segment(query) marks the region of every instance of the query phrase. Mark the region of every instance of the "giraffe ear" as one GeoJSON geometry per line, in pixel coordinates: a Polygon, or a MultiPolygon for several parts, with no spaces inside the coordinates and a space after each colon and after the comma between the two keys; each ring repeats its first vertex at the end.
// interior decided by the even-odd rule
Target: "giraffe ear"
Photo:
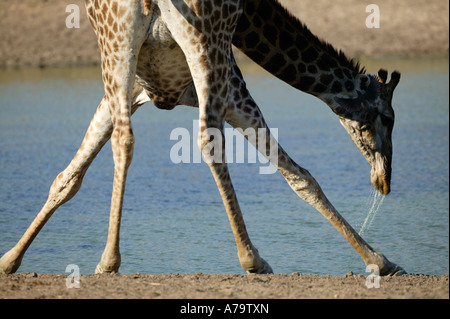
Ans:
{"type": "Polygon", "coordinates": [[[389,102],[392,100],[393,94],[393,93],[395,89],[399,83],[401,76],[400,72],[394,70],[391,74],[391,78],[389,82],[387,82],[388,73],[384,70],[380,70],[378,75],[379,77],[379,82],[382,83],[381,86],[381,90],[383,91],[384,95],[389,102]]]}

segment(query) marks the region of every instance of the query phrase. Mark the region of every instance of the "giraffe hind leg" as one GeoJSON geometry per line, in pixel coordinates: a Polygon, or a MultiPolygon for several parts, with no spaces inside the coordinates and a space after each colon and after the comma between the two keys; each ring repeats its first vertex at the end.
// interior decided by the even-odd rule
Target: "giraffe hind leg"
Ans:
{"type": "MultiPolygon", "coordinates": [[[[121,10],[131,10],[123,16],[119,14],[111,7],[109,13],[99,10],[95,12],[99,17],[108,14],[108,18],[112,19],[117,26],[116,31],[109,30],[111,22],[104,24],[102,28],[97,28],[97,35],[101,56],[103,81],[105,89],[105,95],[109,103],[109,108],[113,129],[111,135],[111,143],[114,165],[114,178],[111,202],[108,235],[106,245],[100,261],[96,268],[95,273],[117,272],[120,266],[121,260],[119,245],[120,237],[120,228],[127,173],[133,157],[134,143],[134,137],[131,120],[132,98],[133,86],[136,76],[136,72],[139,54],[143,43],[146,39],[146,33],[151,20],[150,17],[131,9],[142,6],[140,0],[135,0],[121,6],[121,10]],[[113,42],[118,44],[113,46],[106,45],[113,42]]],[[[103,1],[105,8],[109,5],[107,1],[103,1]]]]}
{"type": "MultiPolygon", "coordinates": [[[[96,156],[105,144],[110,138],[112,130],[112,126],[107,101],[103,99],[97,109],[92,119],[89,127],[81,145],[73,159],[66,169],[59,174],[53,182],[49,192],[48,198],[45,204],[37,216],[17,244],[0,258],[0,273],[15,273],[20,266],[23,257],[27,249],[42,228],[55,211],[64,203],[68,201],[75,196],[81,186],[84,175],[96,156]]],[[[148,101],[147,96],[140,93],[143,91],[136,83],[134,94],[134,103],[132,112],[136,111],[138,107],[148,101]]]]}

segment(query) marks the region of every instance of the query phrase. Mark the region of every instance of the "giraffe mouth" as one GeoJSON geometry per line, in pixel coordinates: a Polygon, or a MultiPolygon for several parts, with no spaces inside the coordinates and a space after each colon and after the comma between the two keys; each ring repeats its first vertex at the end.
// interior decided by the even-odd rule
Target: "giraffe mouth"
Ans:
{"type": "Polygon", "coordinates": [[[383,195],[388,195],[390,192],[390,180],[385,177],[385,174],[379,174],[373,171],[372,169],[371,174],[371,182],[375,189],[381,193],[383,195]]]}
{"type": "Polygon", "coordinates": [[[375,189],[379,191],[382,195],[389,195],[391,188],[390,189],[391,179],[391,167],[390,162],[387,158],[383,157],[378,153],[376,153],[376,158],[375,165],[373,165],[371,170],[370,175],[371,182],[375,189]]]}

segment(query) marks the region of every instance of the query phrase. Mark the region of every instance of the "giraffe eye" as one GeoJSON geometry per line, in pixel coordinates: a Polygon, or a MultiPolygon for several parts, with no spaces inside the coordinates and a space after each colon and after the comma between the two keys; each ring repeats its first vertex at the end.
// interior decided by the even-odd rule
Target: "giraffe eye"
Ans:
{"type": "Polygon", "coordinates": [[[384,125],[389,125],[393,123],[393,120],[387,116],[383,114],[380,113],[379,115],[381,120],[384,125]]]}
{"type": "Polygon", "coordinates": [[[349,81],[348,80],[345,84],[345,88],[349,91],[352,91],[355,87],[353,83],[349,81]]]}

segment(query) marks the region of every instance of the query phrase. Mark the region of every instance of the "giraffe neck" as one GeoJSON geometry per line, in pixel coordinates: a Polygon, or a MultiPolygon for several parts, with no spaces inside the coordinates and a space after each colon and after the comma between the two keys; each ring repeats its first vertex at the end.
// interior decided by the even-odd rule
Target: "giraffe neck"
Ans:
{"type": "Polygon", "coordinates": [[[355,75],[366,72],[358,64],[349,59],[341,52],[336,50],[329,44],[321,40],[311,33],[306,26],[293,16],[276,0],[244,0],[244,10],[239,20],[233,40],[233,44],[266,70],[287,83],[300,90],[318,97],[326,101],[331,96],[356,94],[355,87],[355,75]]]}

